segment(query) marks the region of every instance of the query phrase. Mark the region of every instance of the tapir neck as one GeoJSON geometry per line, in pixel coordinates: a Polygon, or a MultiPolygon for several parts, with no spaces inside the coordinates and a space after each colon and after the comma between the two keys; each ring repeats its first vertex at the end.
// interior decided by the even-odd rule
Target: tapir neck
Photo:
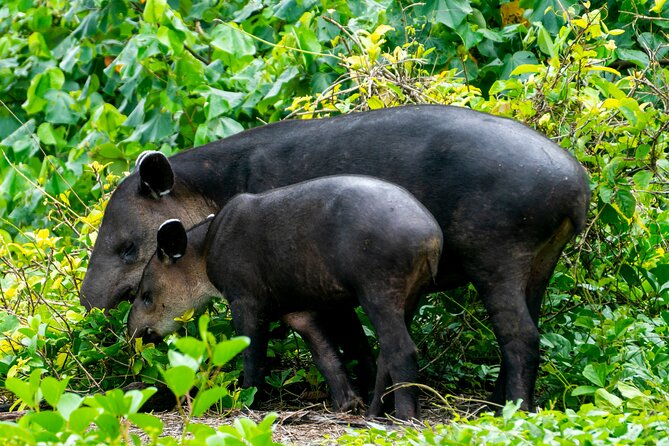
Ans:
{"type": "Polygon", "coordinates": [[[210,281],[207,275],[207,249],[206,245],[207,235],[213,218],[210,217],[197,224],[188,230],[188,249],[193,257],[195,272],[198,278],[197,282],[198,286],[202,286],[203,290],[196,294],[207,294],[211,296],[220,296],[220,293],[210,281]]]}

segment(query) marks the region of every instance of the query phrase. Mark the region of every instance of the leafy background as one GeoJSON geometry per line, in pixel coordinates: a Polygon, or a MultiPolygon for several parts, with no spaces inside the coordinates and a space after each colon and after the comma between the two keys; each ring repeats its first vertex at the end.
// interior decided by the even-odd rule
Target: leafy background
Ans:
{"type": "MultiPolygon", "coordinates": [[[[435,432],[455,441],[503,442],[504,435],[539,435],[547,443],[559,424],[594,439],[598,428],[617,441],[643,439],[633,426],[668,426],[669,352],[668,154],[669,126],[669,5],[662,0],[589,2],[541,0],[429,0],[419,3],[384,0],[346,1],[313,0],[249,1],[6,0],[0,6],[0,262],[3,270],[0,279],[0,382],[14,379],[40,385],[32,372],[67,379],[67,390],[76,394],[113,389],[135,380],[165,381],[164,371],[175,365],[176,342],[160,345],[130,345],[123,330],[128,305],[108,316],[96,311],[86,315],[78,303],[78,291],[108,196],[141,151],[152,149],[169,154],[234,134],[243,129],[287,118],[302,119],[412,103],[448,103],[519,119],[542,132],[576,155],[590,173],[593,197],[588,227],[566,250],[548,290],[541,321],[543,358],[537,390],[539,406],[552,410],[536,416],[516,413],[511,406],[501,419],[485,418],[451,424],[435,432]],[[613,420],[624,430],[605,427],[613,420]]],[[[499,359],[496,344],[474,290],[467,287],[429,297],[415,318],[414,337],[420,349],[423,380],[444,395],[484,397],[494,383],[499,359]]],[[[322,379],[310,363],[300,339],[278,327],[271,349],[274,368],[267,381],[281,400],[304,390],[324,390],[322,379]]],[[[203,378],[193,385],[233,389],[240,365],[235,361],[217,366],[193,366],[203,378]]],[[[234,336],[225,307],[221,302],[212,308],[208,330],[222,340],[234,336]]],[[[352,434],[340,441],[399,441],[396,432],[373,429],[352,434]]],[[[407,433],[407,441],[432,442],[435,431],[407,433]]],[[[250,398],[232,391],[228,407],[250,398]]],[[[460,417],[457,404],[448,403],[446,415],[460,417]]],[[[186,316],[189,333],[204,333],[186,316]]]]}

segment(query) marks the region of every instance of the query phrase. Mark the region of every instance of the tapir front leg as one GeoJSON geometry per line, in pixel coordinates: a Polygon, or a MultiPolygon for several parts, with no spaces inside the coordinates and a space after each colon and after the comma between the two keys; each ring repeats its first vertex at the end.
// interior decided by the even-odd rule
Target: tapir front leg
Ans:
{"type": "Polygon", "coordinates": [[[249,297],[228,297],[234,326],[238,335],[250,337],[250,346],[243,351],[244,373],[243,387],[255,387],[260,390],[263,387],[264,381],[268,341],[268,325],[265,319],[264,314],[254,303],[253,299],[249,297]]]}

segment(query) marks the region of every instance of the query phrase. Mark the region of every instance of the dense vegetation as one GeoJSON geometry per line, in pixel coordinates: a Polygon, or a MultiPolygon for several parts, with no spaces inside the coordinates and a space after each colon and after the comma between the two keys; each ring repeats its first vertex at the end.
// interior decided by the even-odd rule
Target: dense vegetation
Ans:
{"type": "MultiPolygon", "coordinates": [[[[170,154],[236,133],[242,129],[286,118],[301,119],[411,103],[448,103],[515,118],[541,131],[577,156],[590,173],[593,197],[588,227],[566,251],[549,288],[541,319],[543,360],[537,391],[541,414],[521,414],[510,404],[500,418],[461,419],[453,396],[444,400],[444,417],[456,417],[447,425],[400,433],[379,428],[353,432],[339,441],[350,444],[412,442],[425,444],[522,441],[556,445],[561,437],[595,444],[648,442],[669,430],[669,89],[669,6],[664,0],[588,2],[541,0],[428,0],[424,2],[320,0],[145,0],[6,0],[0,3],[0,282],[0,377],[9,400],[36,411],[16,424],[0,423],[0,437],[28,445],[37,441],[130,442],[129,423],[140,426],[154,442],[174,444],[157,437],[163,426],[151,416],[136,413],[147,393],[112,392],[84,398],[84,394],[115,389],[137,379],[166,382],[179,395],[186,395],[193,384],[202,390],[195,402],[187,395],[189,416],[201,413],[216,402],[220,409],[248,403],[254,395],[234,388],[240,365],[231,359],[245,341],[235,339],[223,303],[211,308],[211,322],[184,315],[185,329],[196,336],[154,346],[128,343],[123,327],[127,304],[107,316],[97,311],[87,314],[78,305],[78,291],[108,196],[141,151],[151,149],[170,154]]],[[[472,287],[430,296],[415,319],[414,337],[420,347],[424,381],[440,393],[484,397],[494,381],[499,360],[494,338],[472,287]]],[[[273,341],[274,369],[267,380],[279,395],[324,387],[299,338],[291,334],[273,341]]],[[[191,424],[195,444],[230,442],[243,437],[255,444],[269,444],[270,418],[258,427],[243,421],[223,433],[191,424]]]]}

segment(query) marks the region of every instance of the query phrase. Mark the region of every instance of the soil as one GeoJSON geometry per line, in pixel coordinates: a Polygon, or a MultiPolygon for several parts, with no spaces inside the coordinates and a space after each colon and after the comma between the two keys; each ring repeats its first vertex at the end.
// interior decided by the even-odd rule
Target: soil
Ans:
{"type": "MultiPolygon", "coordinates": [[[[381,424],[386,430],[412,427],[419,430],[428,425],[432,426],[448,422],[456,413],[461,417],[475,416],[486,408],[479,402],[456,397],[455,405],[446,407],[433,400],[422,399],[422,421],[404,422],[388,418],[369,419],[359,415],[330,412],[323,403],[292,410],[268,410],[277,406],[267,403],[263,410],[237,410],[223,415],[214,413],[193,420],[193,422],[205,424],[215,428],[222,425],[231,424],[237,417],[247,417],[258,423],[270,412],[276,412],[278,417],[274,424],[273,441],[288,445],[337,445],[337,439],[351,429],[367,428],[381,424]]],[[[162,419],[165,427],[163,435],[179,438],[183,428],[183,419],[176,410],[154,414],[162,419]]]]}

